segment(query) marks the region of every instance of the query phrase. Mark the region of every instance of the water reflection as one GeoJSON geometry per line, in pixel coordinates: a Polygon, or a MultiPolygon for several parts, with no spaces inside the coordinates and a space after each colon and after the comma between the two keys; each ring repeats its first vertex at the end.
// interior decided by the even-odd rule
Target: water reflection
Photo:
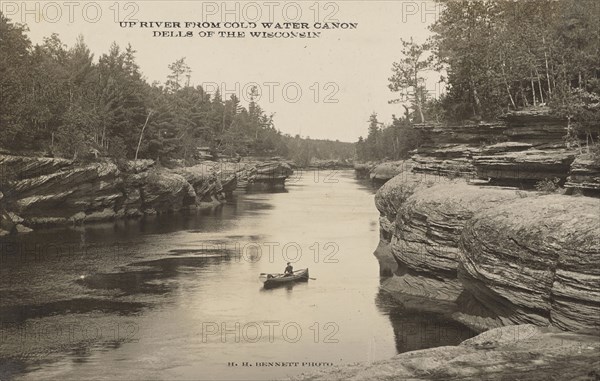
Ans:
{"type": "Polygon", "coordinates": [[[393,328],[397,352],[402,353],[410,351],[442,346],[457,345],[463,341],[476,335],[476,333],[467,327],[440,314],[429,313],[420,311],[407,309],[399,305],[387,291],[380,290],[376,298],[375,302],[379,310],[383,313],[388,316],[393,328]]]}

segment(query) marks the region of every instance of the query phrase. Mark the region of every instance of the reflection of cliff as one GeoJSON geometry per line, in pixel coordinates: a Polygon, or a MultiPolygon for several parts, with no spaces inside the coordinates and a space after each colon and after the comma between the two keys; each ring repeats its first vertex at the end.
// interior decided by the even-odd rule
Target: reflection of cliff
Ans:
{"type": "Polygon", "coordinates": [[[376,304],[381,312],[389,317],[391,323],[394,331],[397,352],[402,353],[410,351],[449,345],[456,345],[465,340],[475,335],[475,332],[471,330],[467,327],[441,314],[426,312],[413,309],[407,309],[400,305],[385,291],[380,291],[376,299],[376,304]]]}
{"type": "Polygon", "coordinates": [[[270,162],[222,163],[206,162],[190,167],[181,167],[170,169],[158,166],[152,160],[142,160],[117,165],[109,160],[90,163],[76,163],[69,160],[0,155],[0,212],[2,216],[0,223],[0,232],[25,232],[34,226],[101,221],[171,212],[192,208],[206,202],[220,203],[237,188],[239,179],[244,185],[259,184],[269,187],[283,187],[285,180],[293,172],[288,164],[276,161],[270,162]]]}
{"type": "Polygon", "coordinates": [[[564,125],[546,115],[516,115],[507,117],[506,123],[484,125],[483,129],[422,126],[431,144],[419,150],[408,167],[380,188],[374,200],[380,213],[380,243],[375,254],[380,261],[382,274],[395,274],[382,285],[407,307],[448,313],[478,331],[509,324],[530,323],[555,326],[567,330],[600,326],[600,199],[590,197],[578,197],[561,194],[542,195],[513,188],[490,186],[495,183],[521,185],[531,183],[547,177],[558,177],[569,186],[594,190],[594,179],[568,173],[585,161],[580,156],[574,163],[575,153],[562,145],[564,125]],[[478,185],[460,178],[453,180],[441,175],[450,174],[454,177],[466,173],[470,177],[487,177],[491,185],[478,185]],[[453,153],[467,155],[465,161],[453,153]]]}

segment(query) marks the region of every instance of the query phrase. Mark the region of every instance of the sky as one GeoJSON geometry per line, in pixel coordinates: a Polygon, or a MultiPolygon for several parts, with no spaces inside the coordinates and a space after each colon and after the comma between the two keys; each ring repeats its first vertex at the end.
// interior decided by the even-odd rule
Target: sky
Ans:
{"type": "MultiPolygon", "coordinates": [[[[375,0],[313,1],[160,1],[0,1],[1,10],[11,21],[27,24],[32,43],[42,43],[44,37],[56,32],[65,44],[72,46],[80,33],[96,58],[107,52],[113,41],[122,47],[131,44],[136,51],[137,62],[148,82],[158,81],[164,83],[169,72],[168,65],[183,56],[192,70],[191,85],[202,85],[211,93],[218,87],[227,95],[234,93],[244,102],[251,87],[256,86],[261,95],[258,103],[269,113],[274,113],[275,128],[291,135],[353,142],[367,133],[369,115],[376,111],[380,122],[391,122],[392,114],[403,115],[403,106],[387,102],[399,97],[388,89],[392,63],[400,59],[401,39],[413,39],[422,43],[430,34],[427,28],[439,14],[439,6],[430,1],[375,0]],[[253,38],[249,32],[320,32],[320,38],[253,38]],[[299,29],[264,29],[263,22],[297,22],[299,29]],[[155,32],[177,33],[193,32],[193,37],[154,37],[155,32]],[[244,38],[226,38],[218,36],[217,32],[245,32],[244,38]],[[349,29],[323,29],[324,25],[333,26],[333,21],[347,25],[349,29]],[[142,22],[179,22],[181,25],[149,25],[143,26],[142,22]],[[203,22],[220,23],[219,28],[202,25],[203,22]],[[185,22],[196,23],[193,28],[185,22]],[[205,35],[213,31],[211,38],[205,35]]],[[[436,94],[444,90],[437,82],[438,74],[430,71],[427,75],[427,89],[436,94]]]]}

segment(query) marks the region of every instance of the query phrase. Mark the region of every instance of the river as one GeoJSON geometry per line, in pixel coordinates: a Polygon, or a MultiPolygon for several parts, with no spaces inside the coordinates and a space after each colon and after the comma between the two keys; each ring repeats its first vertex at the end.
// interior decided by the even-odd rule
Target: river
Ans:
{"type": "Polygon", "coordinates": [[[225,205],[203,210],[113,223],[43,230],[1,241],[0,319],[1,323],[0,380],[75,379],[145,380],[158,379],[210,380],[214,379],[243,380],[278,379],[335,365],[382,360],[404,351],[457,343],[473,335],[468,329],[440,316],[405,310],[380,291],[379,266],[372,253],[378,242],[378,214],[373,201],[374,190],[367,184],[354,179],[353,171],[299,172],[288,181],[284,192],[262,193],[238,193],[225,205]],[[259,273],[282,272],[288,260],[297,269],[310,268],[311,281],[271,290],[262,289],[259,273]]]}

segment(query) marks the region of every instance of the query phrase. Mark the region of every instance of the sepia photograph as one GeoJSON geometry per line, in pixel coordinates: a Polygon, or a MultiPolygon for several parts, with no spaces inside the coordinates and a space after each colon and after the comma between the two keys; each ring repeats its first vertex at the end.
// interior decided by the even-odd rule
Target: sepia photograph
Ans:
{"type": "Polygon", "coordinates": [[[68,380],[160,381],[345,381],[461,380],[600,381],[600,0],[592,0],[36,0],[0,0],[0,381],[68,380]]]}

